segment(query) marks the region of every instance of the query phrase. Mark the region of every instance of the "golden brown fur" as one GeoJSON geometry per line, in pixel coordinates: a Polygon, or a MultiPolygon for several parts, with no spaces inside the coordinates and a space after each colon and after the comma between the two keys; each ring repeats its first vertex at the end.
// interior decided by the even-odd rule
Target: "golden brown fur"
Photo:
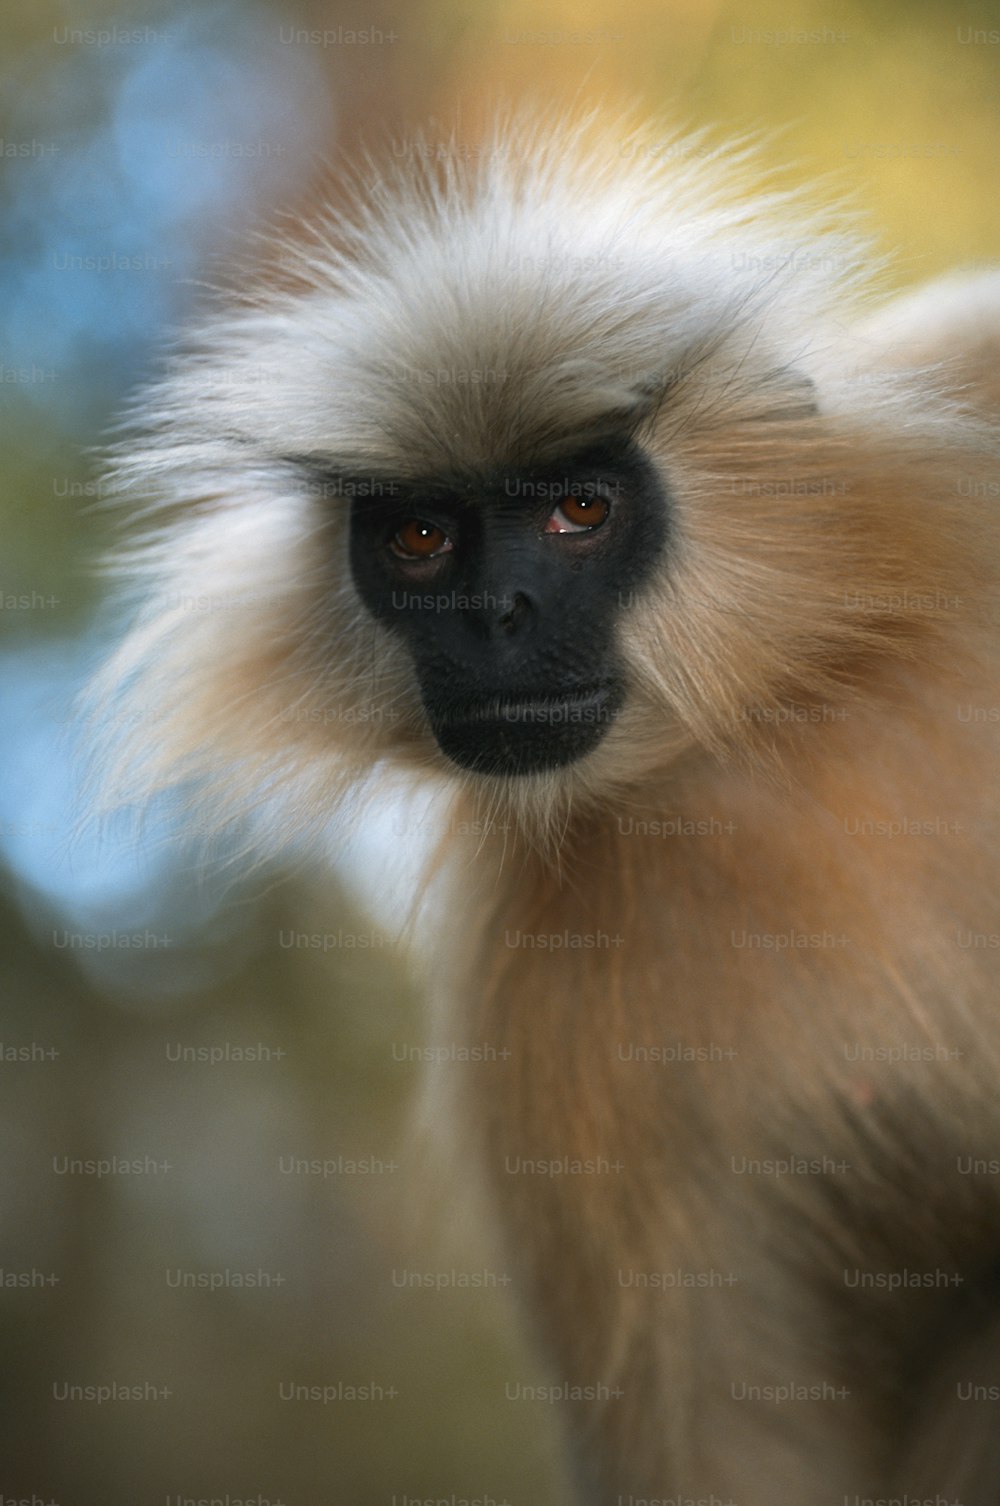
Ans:
{"type": "MultiPolygon", "coordinates": [[[[344,517],[297,488],[266,449],[270,423],[287,449],[321,444],[322,416],[307,414],[306,378],[325,353],[321,298],[341,300],[329,315],[329,451],[381,474],[523,442],[535,453],[625,407],[641,443],[669,478],[679,544],[656,586],[622,608],[630,697],[614,730],[580,766],[518,781],[455,776],[455,814],[488,833],[445,841],[430,902],[441,933],[434,968],[443,1032],[511,1049],[481,1068],[461,1106],[469,1175],[485,1177],[556,1382],[601,1392],[564,1405],[583,1501],[714,1497],[744,1506],[835,1506],[856,1496],[959,1497],[965,1506],[996,1503],[1000,1472],[983,1402],[963,1399],[966,1383],[1000,1383],[1000,1176],[973,1168],[1000,1155],[997,520],[1000,279],[982,275],[870,315],[855,275],[762,276],[733,293],[719,247],[793,244],[794,204],[730,210],[710,170],[616,169],[611,148],[572,137],[560,153],[539,129],[522,137],[518,171],[495,168],[408,199],[397,183],[373,189],[378,213],[414,217],[381,260],[350,242],[334,278],[315,249],[300,297],[235,312],[145,400],[155,437],[123,453],[123,476],[182,508],[144,551],[153,599],[105,680],[105,694],[137,682],[157,710],[140,728],[138,791],[221,768],[230,811],[277,783],[300,826],[314,821],[379,758],[418,774],[453,775],[428,736],[403,652],[360,615],[344,566],[344,517]],[[525,247],[557,217],[561,194],[612,257],[585,294],[510,260],[490,260],[483,225],[525,247]],[[245,435],[228,450],[213,436],[212,383],[262,345],[286,352],[285,384],[301,406],[274,415],[218,391],[220,417],[245,435]],[[502,390],[423,395],[392,375],[379,353],[393,326],[408,360],[505,368],[502,390]],[[232,597],[198,622],[169,592],[213,580],[232,597]],[[401,296],[360,355],[366,309],[422,279],[436,307],[401,296]]],[[[820,227],[807,246],[838,245],[840,266],[854,242],[820,227]]]]}

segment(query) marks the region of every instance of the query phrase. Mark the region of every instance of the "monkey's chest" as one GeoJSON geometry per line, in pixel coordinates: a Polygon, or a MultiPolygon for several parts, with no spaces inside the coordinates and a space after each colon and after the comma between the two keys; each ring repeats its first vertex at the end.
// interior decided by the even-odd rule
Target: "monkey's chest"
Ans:
{"type": "MultiPolygon", "coordinates": [[[[518,1221],[544,1219],[554,1228],[635,1227],[651,1208],[661,1209],[665,1226],[711,1228],[734,1218],[747,1236],[765,1209],[793,1208],[812,1238],[838,1206],[879,1245],[881,1224],[904,1218],[907,1199],[920,1203],[930,1160],[937,1178],[936,1224],[971,1220],[976,1245],[994,1218],[995,1191],[961,1174],[960,1165],[997,1156],[1000,1124],[992,1083],[1000,1066],[991,1016],[997,981],[996,953],[962,958],[949,977],[914,955],[914,918],[898,906],[878,911],[862,863],[848,883],[840,855],[816,848],[806,857],[709,827],[653,850],[619,840],[562,887],[541,876],[515,887],[488,934],[464,994],[464,1016],[475,1038],[496,1048],[477,1073],[469,1107],[483,1130],[488,1173],[518,1221]]],[[[943,918],[915,889],[922,943],[940,956],[943,918]]]]}

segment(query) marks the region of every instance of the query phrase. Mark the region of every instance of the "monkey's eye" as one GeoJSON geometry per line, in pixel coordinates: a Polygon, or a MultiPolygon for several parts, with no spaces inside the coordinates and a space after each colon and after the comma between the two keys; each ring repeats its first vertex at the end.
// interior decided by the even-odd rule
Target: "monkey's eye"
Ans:
{"type": "Polygon", "coordinates": [[[604,523],[610,513],[610,506],[607,500],[601,496],[587,497],[566,496],[556,507],[545,525],[545,533],[575,533],[594,530],[604,523]]]}
{"type": "Polygon", "coordinates": [[[428,559],[450,552],[454,546],[449,538],[440,527],[425,520],[415,518],[407,520],[390,539],[390,548],[397,556],[406,559],[428,559]]]}

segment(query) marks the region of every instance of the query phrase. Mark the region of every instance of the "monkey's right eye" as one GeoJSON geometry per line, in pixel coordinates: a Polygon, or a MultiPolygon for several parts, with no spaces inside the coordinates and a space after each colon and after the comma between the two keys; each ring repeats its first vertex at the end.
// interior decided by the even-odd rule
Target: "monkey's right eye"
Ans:
{"type": "Polygon", "coordinates": [[[453,549],[453,543],[440,527],[425,520],[414,518],[407,521],[392,537],[389,547],[398,557],[406,559],[429,559],[445,554],[453,549]]]}

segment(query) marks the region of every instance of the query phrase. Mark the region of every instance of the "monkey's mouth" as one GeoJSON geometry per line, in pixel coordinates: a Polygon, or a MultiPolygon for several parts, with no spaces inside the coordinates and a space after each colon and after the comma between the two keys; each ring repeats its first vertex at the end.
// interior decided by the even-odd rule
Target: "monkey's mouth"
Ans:
{"type": "Polygon", "coordinates": [[[542,772],[575,762],[598,745],[608,731],[621,707],[621,697],[611,685],[584,686],[565,695],[502,695],[451,706],[427,705],[432,730],[441,750],[459,767],[482,774],[516,776],[542,772]]]}

